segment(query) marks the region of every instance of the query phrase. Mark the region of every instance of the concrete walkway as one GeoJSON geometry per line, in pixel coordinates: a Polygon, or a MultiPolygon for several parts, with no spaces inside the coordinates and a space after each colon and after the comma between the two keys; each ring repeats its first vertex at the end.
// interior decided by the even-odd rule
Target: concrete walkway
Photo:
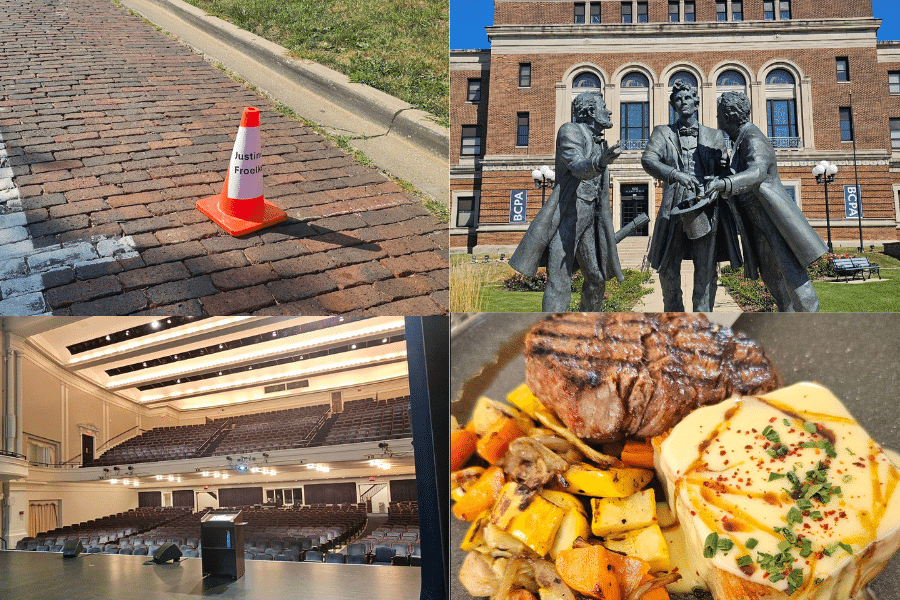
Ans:
{"type": "Polygon", "coordinates": [[[183,45],[107,0],[25,0],[0,5],[0,36],[5,41],[0,64],[0,162],[0,314],[113,315],[133,314],[196,315],[440,314],[449,312],[448,227],[434,218],[417,197],[407,193],[374,168],[361,165],[317,133],[275,111],[274,103],[251,92],[183,45]],[[196,200],[221,192],[243,106],[260,108],[265,198],[288,213],[287,223],[236,239],[195,209],[196,200]]]}
{"type": "MultiPolygon", "coordinates": [[[[664,312],[663,297],[658,275],[654,270],[652,274],[653,282],[653,292],[642,299],[643,303],[635,307],[635,312],[664,312]]],[[[724,288],[720,285],[717,290],[716,299],[713,309],[713,313],[728,312],[744,312],[734,301],[724,288]]],[[[684,301],[686,308],[690,308],[693,285],[693,264],[689,261],[683,261],[682,266],[682,289],[684,301]]]]}

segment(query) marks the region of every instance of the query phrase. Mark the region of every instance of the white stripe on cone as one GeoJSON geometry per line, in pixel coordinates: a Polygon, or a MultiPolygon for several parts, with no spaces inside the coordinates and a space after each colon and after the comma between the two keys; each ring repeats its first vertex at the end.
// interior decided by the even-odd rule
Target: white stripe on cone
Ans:
{"type": "Polygon", "coordinates": [[[227,197],[233,199],[253,199],[262,196],[264,192],[261,159],[261,147],[259,127],[239,127],[229,166],[229,171],[227,197]]]}

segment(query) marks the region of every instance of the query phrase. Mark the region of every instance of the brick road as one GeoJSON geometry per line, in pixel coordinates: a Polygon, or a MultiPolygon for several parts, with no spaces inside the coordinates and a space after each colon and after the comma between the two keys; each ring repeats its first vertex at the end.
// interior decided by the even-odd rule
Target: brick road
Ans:
{"type": "Polygon", "coordinates": [[[0,90],[0,278],[0,314],[112,315],[117,314],[304,314],[349,313],[418,315],[449,312],[448,227],[436,221],[419,201],[375,170],[358,164],[321,136],[275,111],[273,103],[246,89],[182,45],[106,0],[20,0],[0,6],[0,90]],[[288,223],[240,238],[231,237],[193,207],[197,199],[220,192],[243,106],[260,107],[266,198],[289,213],[288,223]]]}

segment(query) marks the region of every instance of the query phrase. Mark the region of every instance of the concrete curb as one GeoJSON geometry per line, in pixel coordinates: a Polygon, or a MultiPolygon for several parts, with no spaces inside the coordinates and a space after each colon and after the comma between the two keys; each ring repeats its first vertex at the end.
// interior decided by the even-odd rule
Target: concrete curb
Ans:
{"type": "Polygon", "coordinates": [[[350,82],[348,77],[336,71],[313,62],[291,58],[287,49],[214,16],[208,15],[203,10],[179,0],[150,0],[158,5],[209,34],[216,37],[258,60],[266,62],[282,74],[299,79],[302,84],[341,108],[360,114],[372,122],[399,133],[411,142],[438,157],[445,159],[449,158],[449,130],[433,123],[430,115],[394,97],[366,85],[350,82]]]}

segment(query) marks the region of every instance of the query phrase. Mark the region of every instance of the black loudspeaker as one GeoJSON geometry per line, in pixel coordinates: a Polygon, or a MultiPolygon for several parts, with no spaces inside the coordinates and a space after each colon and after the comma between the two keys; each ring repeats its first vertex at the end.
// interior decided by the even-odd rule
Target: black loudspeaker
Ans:
{"type": "Polygon", "coordinates": [[[77,557],[84,549],[82,542],[79,540],[70,540],[72,539],[66,541],[63,547],[62,552],[63,558],[70,558],[77,557]]]}
{"type": "Polygon", "coordinates": [[[153,563],[162,564],[171,561],[178,561],[182,556],[182,552],[177,545],[170,543],[166,543],[159,547],[153,554],[153,563]]]}

